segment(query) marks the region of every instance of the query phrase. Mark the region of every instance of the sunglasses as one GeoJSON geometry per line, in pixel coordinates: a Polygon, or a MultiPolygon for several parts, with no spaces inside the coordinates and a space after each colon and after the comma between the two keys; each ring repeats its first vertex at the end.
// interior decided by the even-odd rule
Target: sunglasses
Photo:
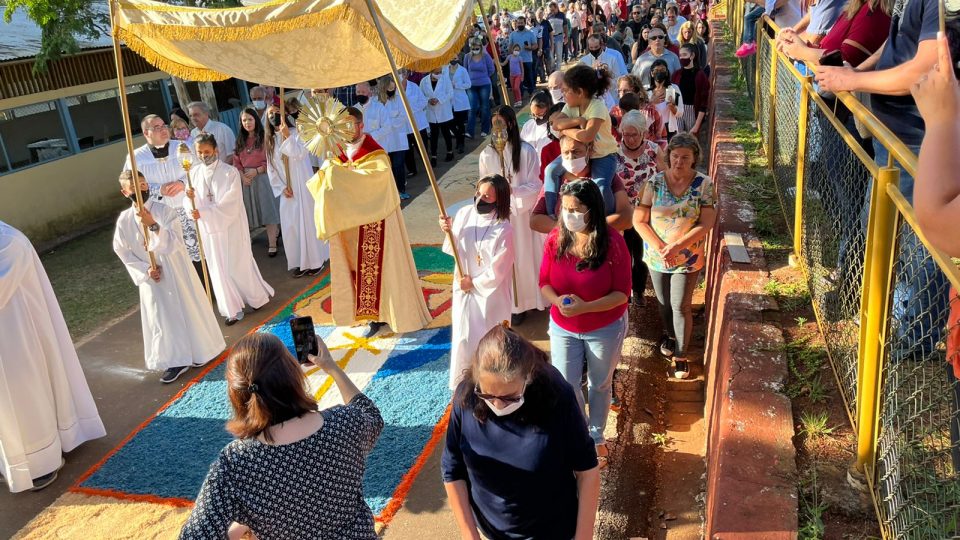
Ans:
{"type": "Polygon", "coordinates": [[[508,404],[516,403],[523,399],[527,384],[525,381],[523,389],[519,396],[499,396],[480,392],[479,385],[475,385],[474,394],[479,398],[483,400],[491,401],[495,399],[508,404]]]}
{"type": "Polygon", "coordinates": [[[663,35],[657,35],[655,36],[650,36],[649,35],[648,40],[662,40],[666,37],[663,35]]]}

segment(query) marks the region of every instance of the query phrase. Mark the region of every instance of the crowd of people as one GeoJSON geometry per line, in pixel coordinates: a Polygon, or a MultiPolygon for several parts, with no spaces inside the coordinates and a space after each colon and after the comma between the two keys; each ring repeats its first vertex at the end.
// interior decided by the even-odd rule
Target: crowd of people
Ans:
{"type": "MultiPolygon", "coordinates": [[[[710,96],[710,29],[705,1],[593,0],[493,15],[489,29],[478,25],[459,57],[427,73],[401,72],[401,82],[415,118],[409,122],[391,76],[339,89],[309,89],[283,102],[272,87],[254,86],[236,134],[198,101],[166,118],[148,114],[141,124],[146,143],[127,158],[119,178],[120,193],[132,202],[117,221],[113,247],[140,292],[145,361],[167,384],[220,353],[226,346],[207,294],[228,326],[268,303],[275,292],[260,273],[251,245],[250,230],[265,228],[268,258],[283,250],[292,277],[313,276],[330,265],[334,324],[345,327],[371,319],[364,336],[371,337],[386,325],[401,334],[429,323],[399,206],[419,158],[437,164],[441,134],[447,162],[465,151],[465,139],[484,138],[472,203],[438,221],[446,253],[457,253],[462,265],[454,275],[450,364],[451,412],[441,466],[445,490],[463,538],[592,538],[602,471],[608,458],[605,434],[614,381],[632,307],[644,306],[649,280],[663,327],[658,349],[678,379],[688,378],[698,360],[692,343],[692,297],[705,264],[705,242],[716,221],[717,188],[700,169],[710,96]],[[295,129],[303,98],[330,95],[344,104],[351,136],[337,155],[318,161],[295,129]],[[548,310],[549,354],[539,349],[513,329],[539,310],[548,310]],[[366,249],[384,250],[373,278],[357,254],[366,249]],[[418,131],[427,143],[428,156],[418,156],[413,138],[418,131]],[[529,98],[530,118],[521,125],[516,111],[529,98]],[[200,250],[205,254],[210,290],[205,295],[200,250]],[[510,81],[511,97],[500,91],[501,76],[510,81]]],[[[212,465],[180,538],[301,537],[376,538],[373,515],[362,499],[365,460],[385,425],[376,405],[353,384],[321,341],[310,362],[333,378],[345,405],[321,411],[305,391],[304,371],[280,339],[256,332],[237,342],[227,360],[227,392],[234,413],[227,429],[236,436],[212,465]]],[[[935,189],[925,175],[950,177],[956,152],[923,140],[923,120],[937,113],[931,104],[916,108],[924,94],[952,104],[953,124],[941,125],[941,143],[955,135],[959,94],[947,40],[942,38],[933,82],[910,86],[936,63],[935,0],[911,0],[904,11],[881,0],[818,1],[797,24],[780,31],[775,46],[796,59],[816,63],[837,48],[849,66],[817,71],[819,88],[918,97],[873,100],[879,118],[912,149],[924,142],[916,200],[940,213],[956,203],[956,190],[935,189]],[[918,76],[910,80],[888,75],[905,65],[918,76]],[[886,46],[872,31],[890,25],[886,46]]],[[[73,386],[77,432],[53,450],[58,454],[104,432],[74,354],[63,353],[73,386]]],[[[12,462],[4,440],[3,474],[14,491],[49,485],[58,467],[50,452],[12,462]]],[[[0,222],[0,265],[34,266],[20,236],[0,222]]],[[[41,332],[23,332],[23,350],[66,331],[60,317],[41,332]]],[[[30,319],[29,306],[10,313],[3,302],[18,293],[0,281],[0,318],[30,319]]],[[[911,201],[915,182],[902,174],[900,187],[911,201]]],[[[45,296],[50,285],[41,279],[29,285],[45,296]]]]}

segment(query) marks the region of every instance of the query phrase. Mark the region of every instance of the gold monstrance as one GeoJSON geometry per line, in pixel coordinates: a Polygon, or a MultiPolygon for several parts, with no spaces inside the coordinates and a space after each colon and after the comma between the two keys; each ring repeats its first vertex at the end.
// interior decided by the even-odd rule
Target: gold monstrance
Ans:
{"type": "Polygon", "coordinates": [[[354,137],[354,127],[345,108],[338,100],[328,95],[322,95],[317,97],[308,97],[297,120],[297,128],[309,151],[320,158],[326,158],[337,153],[341,147],[354,137]]]}

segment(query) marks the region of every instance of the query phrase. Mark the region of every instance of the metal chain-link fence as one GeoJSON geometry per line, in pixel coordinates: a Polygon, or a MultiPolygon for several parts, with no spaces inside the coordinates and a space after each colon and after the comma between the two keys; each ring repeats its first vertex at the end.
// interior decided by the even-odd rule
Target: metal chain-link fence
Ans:
{"type": "MultiPolygon", "coordinates": [[[[756,61],[757,121],[789,228],[795,223],[795,205],[801,213],[797,256],[811,292],[811,297],[850,418],[857,432],[857,466],[865,471],[871,487],[885,538],[929,539],[960,538],[960,382],[960,300],[949,284],[960,287],[960,272],[942,254],[935,253],[918,235],[909,194],[882,187],[895,179],[896,170],[884,169],[872,162],[872,147],[859,140],[851,115],[868,127],[875,139],[907,164],[899,168],[916,171],[916,157],[859,103],[846,101],[853,113],[834,103],[832,98],[821,99],[780,54],[774,71],[772,42],[760,31],[756,61]],[[797,198],[797,158],[803,159],[802,196],[797,198]],[[811,100],[805,116],[799,118],[803,94],[811,100]],[[870,290],[863,284],[869,272],[870,290]],[[879,187],[870,197],[873,184],[879,187]]],[[[766,17],[764,23],[774,32],[776,28],[766,17]]]]}
{"type": "Polygon", "coordinates": [[[949,282],[907,221],[902,219],[898,229],[883,367],[885,378],[882,391],[876,470],[876,496],[883,526],[890,537],[910,539],[953,538],[960,537],[960,443],[957,438],[960,421],[960,388],[955,377],[954,367],[947,359],[958,362],[956,347],[960,338],[960,323],[947,317],[952,309],[960,314],[960,300],[949,292],[949,282]]]}
{"type": "Polygon", "coordinates": [[[868,195],[871,173],[858,154],[844,139],[840,129],[828,117],[833,115],[832,107],[820,99],[812,98],[808,110],[804,168],[802,211],[803,223],[801,231],[802,258],[811,298],[818,313],[829,356],[838,378],[850,420],[856,419],[858,380],[858,345],[867,219],[868,195]]]}

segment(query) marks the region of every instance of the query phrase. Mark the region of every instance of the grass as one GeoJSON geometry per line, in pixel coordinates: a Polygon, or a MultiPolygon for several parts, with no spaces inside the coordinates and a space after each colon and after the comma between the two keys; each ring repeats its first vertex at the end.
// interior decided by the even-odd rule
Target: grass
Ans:
{"type": "Polygon", "coordinates": [[[829,426],[829,415],[825,412],[821,412],[813,413],[809,411],[804,411],[801,415],[800,421],[801,425],[801,433],[812,439],[819,439],[824,437],[833,433],[834,429],[829,426]]]}
{"type": "Polygon", "coordinates": [[[672,444],[673,440],[667,433],[653,433],[652,436],[654,444],[661,447],[666,448],[672,444]]]}
{"type": "Polygon", "coordinates": [[[814,462],[805,486],[801,481],[801,494],[805,491],[805,487],[809,488],[810,496],[801,497],[798,536],[799,540],[822,540],[825,535],[825,527],[823,516],[829,508],[825,501],[821,501],[819,490],[816,465],[814,462]]]}
{"type": "Polygon", "coordinates": [[[773,297],[784,311],[794,311],[809,305],[811,300],[809,290],[804,282],[798,281],[785,282],[777,279],[771,279],[765,284],[764,289],[766,293],[773,297]]]}
{"type": "Polygon", "coordinates": [[[821,371],[827,359],[827,354],[824,348],[817,346],[812,346],[807,339],[792,340],[783,346],[783,351],[787,357],[791,380],[785,391],[786,395],[792,399],[805,396],[813,404],[825,402],[829,393],[827,386],[823,381],[821,371]]]}
{"type": "Polygon", "coordinates": [[[109,226],[68,242],[40,257],[55,292],[72,337],[75,341],[106,322],[118,316],[138,303],[138,289],[132,282],[123,265],[112,250],[113,227],[109,226]]]}

